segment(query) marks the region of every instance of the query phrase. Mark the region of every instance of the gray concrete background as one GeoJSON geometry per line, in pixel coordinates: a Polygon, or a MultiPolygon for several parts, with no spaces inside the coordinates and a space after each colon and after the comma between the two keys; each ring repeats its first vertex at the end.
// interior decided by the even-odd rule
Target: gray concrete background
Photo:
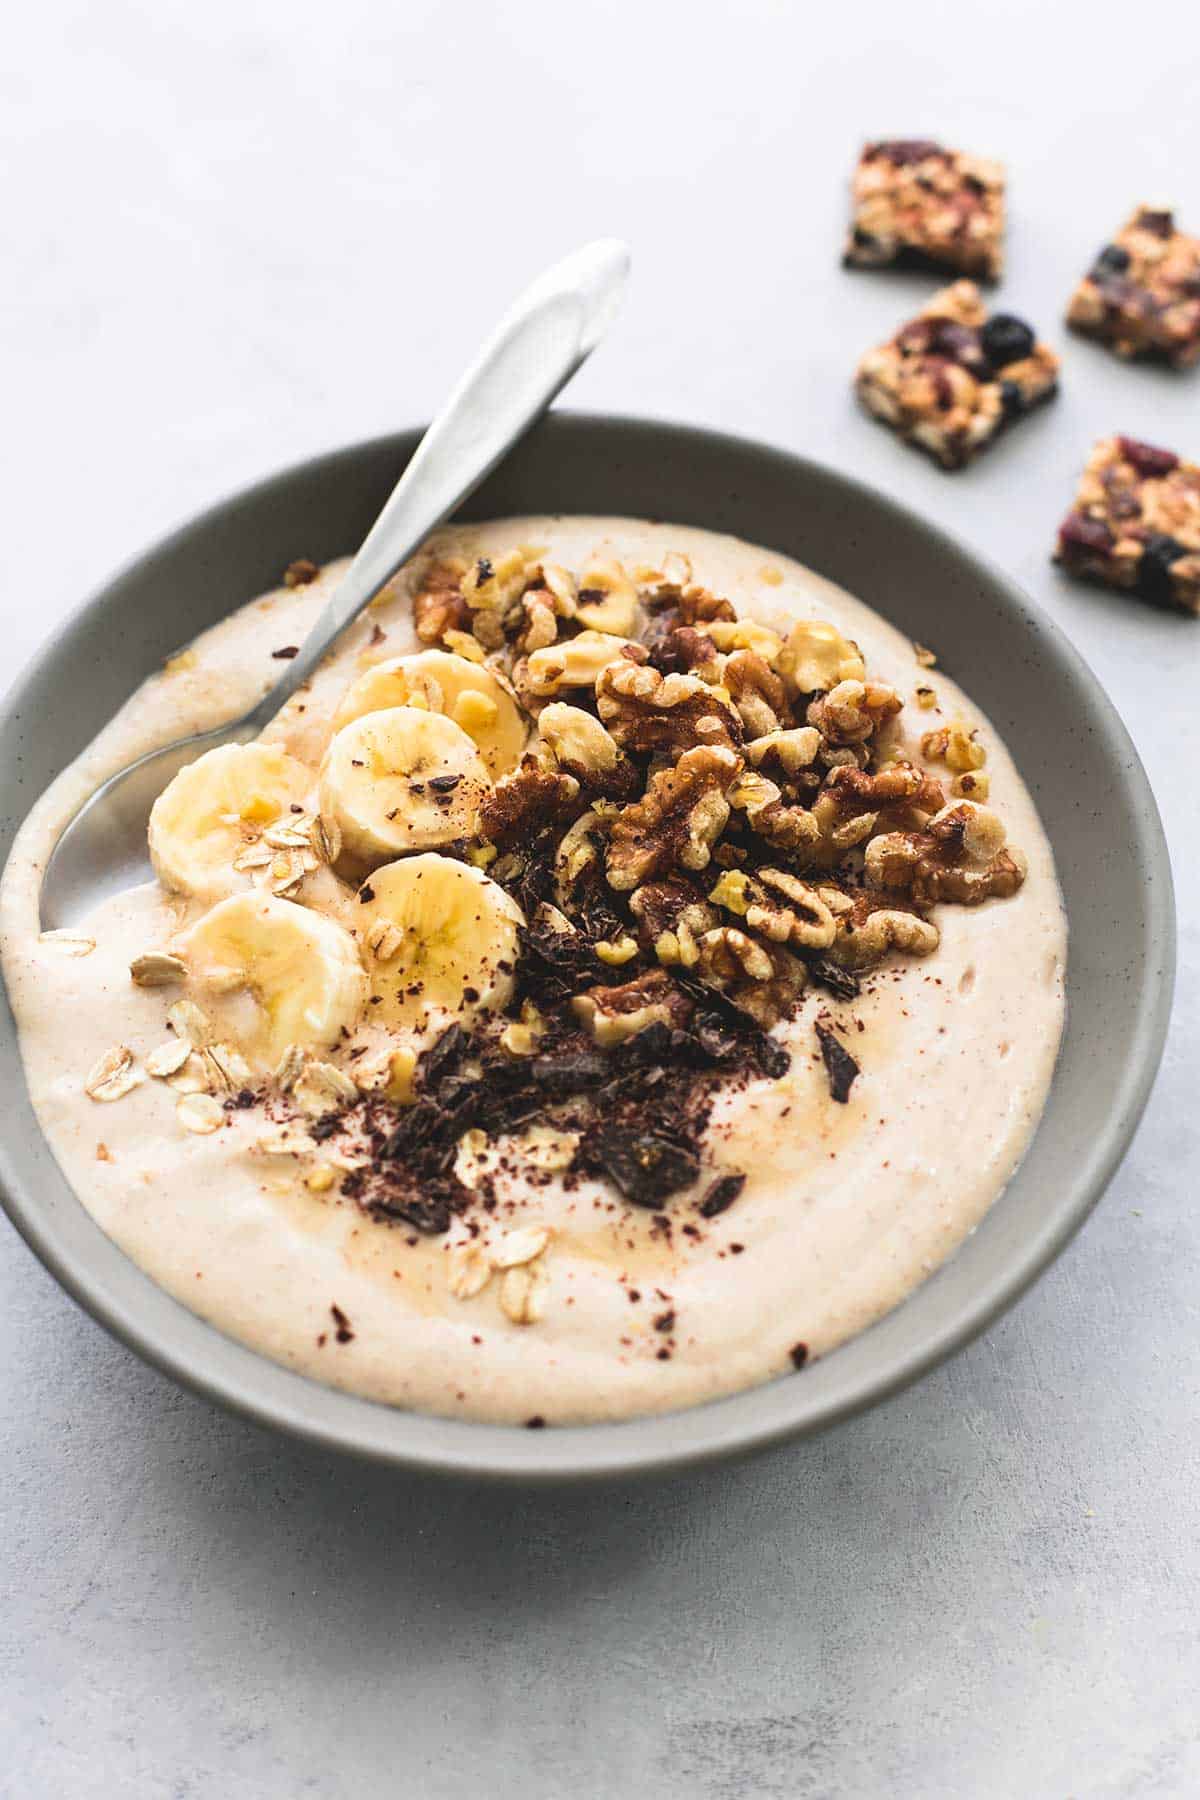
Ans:
{"type": "Polygon", "coordinates": [[[1112,428],[1200,451],[1200,378],[1126,369],[1071,341],[1060,400],[965,476],[946,477],[854,412],[845,386],[851,362],[931,290],[928,281],[838,271],[846,173],[860,135],[937,133],[1010,162],[1014,219],[1004,301],[1056,340],[1071,280],[1137,199],[1171,196],[1200,231],[1200,27],[1191,5],[1107,19],[1093,5],[862,0],[854,8],[524,0],[505,6],[263,0],[66,0],[10,18],[0,50],[5,551],[0,616],[12,669],[112,566],[214,497],[296,456],[426,417],[500,303],[543,261],[595,232],[622,232],[635,247],[635,288],[621,325],[572,393],[574,403],[712,423],[814,453],[897,494],[996,558],[1066,627],[1112,694],[1145,757],[1174,849],[1183,928],[1180,1000],[1163,1075],[1133,1153],[1083,1236],[1022,1306],[950,1366],[871,1416],[757,1464],[666,1485],[533,1498],[437,1488],[329,1460],[216,1414],[145,1369],[70,1305],[6,1226],[0,1236],[0,1792],[11,1797],[565,1796],[1125,1796],[1200,1792],[1198,1609],[1197,836],[1199,627],[1060,582],[1045,557],[1090,439],[1112,428]]]}

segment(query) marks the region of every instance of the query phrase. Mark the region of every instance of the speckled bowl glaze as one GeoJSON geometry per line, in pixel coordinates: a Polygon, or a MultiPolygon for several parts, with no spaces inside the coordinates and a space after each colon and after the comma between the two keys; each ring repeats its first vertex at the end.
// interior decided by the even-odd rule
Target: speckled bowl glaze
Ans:
{"type": "MultiPolygon", "coordinates": [[[[958,1349],[1003,1312],[1056,1256],[1095,1204],[1131,1139],[1160,1059],[1175,969],[1173,903],[1168,858],[1154,800],[1129,737],[1103,691],[1061,633],[1005,577],[903,508],[821,465],[717,433],[633,420],[557,414],[543,422],[471,500],[469,518],[536,512],[629,514],[709,527],[788,553],[858,595],[913,638],[936,644],[941,662],[1006,736],[1054,844],[1070,925],[1067,1028],[1047,1111],[1012,1184],[956,1256],[895,1312],[833,1354],[798,1374],[689,1411],[619,1423],[535,1432],[410,1414],[361,1400],[293,1374],[216,1332],[157,1287],[102,1234],[66,1185],[31,1112],[12,1018],[6,1001],[0,1037],[0,1078],[6,1098],[0,1176],[9,1215],[47,1267],[99,1321],[179,1382],[250,1417],[328,1447],[415,1470],[524,1482],[624,1476],[747,1453],[824,1427],[895,1392],[958,1349]]],[[[415,430],[315,458],[220,504],[151,550],[69,618],[13,690],[0,717],[0,851],[5,856],[27,807],[169,653],[240,603],[272,585],[295,554],[331,559],[358,544],[418,440],[415,430]]]]}

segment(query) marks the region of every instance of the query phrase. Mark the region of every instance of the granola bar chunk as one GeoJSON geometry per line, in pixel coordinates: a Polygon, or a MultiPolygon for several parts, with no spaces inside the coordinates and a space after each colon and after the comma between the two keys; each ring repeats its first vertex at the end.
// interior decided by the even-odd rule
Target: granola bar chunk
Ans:
{"type": "Polygon", "coordinates": [[[853,180],[854,211],[843,259],[846,266],[869,268],[902,265],[940,268],[989,280],[998,279],[1003,263],[1005,180],[1001,164],[946,148],[928,139],[873,141],[863,147],[853,180]]]}
{"type": "Polygon", "coordinates": [[[1007,425],[1056,392],[1059,359],[1022,320],[1006,312],[988,315],[976,284],[962,279],[936,294],[917,316],[899,329],[889,342],[865,354],[858,366],[854,387],[865,408],[909,442],[933,455],[947,470],[963,467],[1007,425]]]}
{"type": "Polygon", "coordinates": [[[1073,508],[1060,527],[1055,559],[1070,575],[1120,589],[1150,601],[1200,615],[1200,465],[1184,461],[1172,453],[1121,435],[1098,441],[1085,467],[1073,508]]]}
{"type": "Polygon", "coordinates": [[[1076,331],[1099,340],[1123,358],[1152,358],[1182,369],[1200,361],[1200,238],[1189,237],[1177,229],[1171,209],[1142,205],[1111,242],[1102,249],[1071,297],[1066,320],[1076,331]]]}

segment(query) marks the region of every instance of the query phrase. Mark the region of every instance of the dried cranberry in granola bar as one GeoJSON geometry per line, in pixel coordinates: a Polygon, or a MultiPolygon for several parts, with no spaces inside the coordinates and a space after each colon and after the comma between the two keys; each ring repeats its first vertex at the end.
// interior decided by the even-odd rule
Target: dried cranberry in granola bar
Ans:
{"type": "Polygon", "coordinates": [[[987,314],[977,286],[964,279],[939,292],[916,317],[900,328],[889,342],[863,355],[856,373],[855,389],[865,408],[908,441],[930,453],[947,469],[961,468],[1011,422],[1056,392],[1059,359],[1020,318],[1004,313],[987,314]]]}
{"type": "Polygon", "coordinates": [[[989,280],[998,279],[1003,265],[1004,173],[1001,164],[946,148],[928,139],[874,141],[864,146],[853,179],[854,212],[843,260],[847,266],[874,268],[898,264],[942,268],[989,280]]]}
{"type": "Polygon", "coordinates": [[[1109,245],[1105,245],[1072,296],[1066,320],[1076,331],[1100,340],[1123,358],[1152,358],[1182,369],[1200,361],[1200,240],[1176,230],[1173,213],[1167,208],[1141,206],[1109,245]]]}
{"type": "Polygon", "coordinates": [[[1069,574],[1130,592],[1150,601],[1200,615],[1200,465],[1181,460],[1174,453],[1119,435],[1096,443],[1083,474],[1073,509],[1060,528],[1055,558],[1069,574]]]}

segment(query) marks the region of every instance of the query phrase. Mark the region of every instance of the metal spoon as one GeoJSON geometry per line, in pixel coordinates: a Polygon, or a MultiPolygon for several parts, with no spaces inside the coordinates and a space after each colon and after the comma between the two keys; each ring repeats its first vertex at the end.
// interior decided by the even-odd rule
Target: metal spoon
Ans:
{"type": "Polygon", "coordinates": [[[252,741],[315,669],[331,646],[432,530],[470,494],[568,382],[602,338],[618,309],[629,271],[628,249],[616,239],[594,241],[542,274],[510,309],[425,435],[338,588],[283,677],[247,715],[231,723],[152,751],[107,780],[82,806],[60,836],[45,870],[39,899],[43,929],[77,923],[106,895],[151,877],[145,839],[150,810],[156,798],[183,766],[216,745],[252,741]]]}

